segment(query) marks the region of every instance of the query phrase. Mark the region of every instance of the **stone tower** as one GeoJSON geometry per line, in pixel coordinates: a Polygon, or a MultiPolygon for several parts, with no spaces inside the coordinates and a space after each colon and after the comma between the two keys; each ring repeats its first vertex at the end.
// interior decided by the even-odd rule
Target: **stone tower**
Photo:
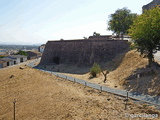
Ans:
{"type": "Polygon", "coordinates": [[[160,0],[153,0],[153,1],[146,5],[145,5],[142,7],[143,11],[146,10],[148,10],[156,6],[160,5],[160,0]]]}

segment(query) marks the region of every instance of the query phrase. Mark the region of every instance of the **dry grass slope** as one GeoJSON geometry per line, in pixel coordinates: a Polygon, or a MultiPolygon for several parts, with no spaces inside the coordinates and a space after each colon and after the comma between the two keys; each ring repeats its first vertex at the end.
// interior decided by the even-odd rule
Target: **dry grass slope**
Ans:
{"type": "Polygon", "coordinates": [[[13,100],[17,98],[16,107],[16,119],[19,120],[99,120],[129,120],[125,117],[125,113],[154,113],[159,114],[160,112],[153,107],[135,104],[130,101],[127,110],[124,110],[124,99],[107,93],[99,93],[99,91],[87,87],[84,90],[84,86],[76,83],[73,83],[64,79],[45,73],[35,69],[30,68],[26,66],[21,67],[25,69],[19,69],[19,67],[16,67],[8,69],[0,70],[0,96],[1,100],[0,105],[0,120],[9,120],[13,119],[13,100]]]}
{"type": "Polygon", "coordinates": [[[118,82],[120,86],[124,86],[122,87],[131,91],[136,91],[140,93],[148,94],[153,95],[158,95],[160,92],[160,68],[158,64],[154,64],[151,68],[147,67],[148,65],[148,61],[146,58],[140,57],[140,54],[134,50],[130,51],[124,56],[124,57],[121,63],[117,69],[109,74],[110,78],[110,80],[113,80],[118,82]],[[138,80],[138,76],[139,74],[139,78],[138,80]]]}
{"type": "Polygon", "coordinates": [[[107,75],[107,82],[105,83],[103,83],[104,77],[102,74],[99,74],[98,77],[90,79],[89,68],[78,68],[74,66],[61,65],[55,66],[55,69],[60,69],[62,73],[73,77],[83,79],[92,82],[96,83],[110,87],[115,88],[115,87],[119,89],[127,89],[130,91],[136,91],[140,93],[148,94],[153,95],[160,95],[160,66],[159,68],[157,64],[152,65],[154,66],[150,68],[147,67],[148,63],[148,61],[146,58],[140,57],[140,54],[134,50],[131,50],[125,54],[123,53],[121,54],[111,61],[108,62],[102,66],[104,68],[113,70],[107,75]],[[137,81],[137,76],[139,74],[140,77],[137,81]],[[79,74],[78,71],[80,71],[84,74],[79,74]],[[76,71],[78,73],[74,74],[72,73],[76,71]]]}

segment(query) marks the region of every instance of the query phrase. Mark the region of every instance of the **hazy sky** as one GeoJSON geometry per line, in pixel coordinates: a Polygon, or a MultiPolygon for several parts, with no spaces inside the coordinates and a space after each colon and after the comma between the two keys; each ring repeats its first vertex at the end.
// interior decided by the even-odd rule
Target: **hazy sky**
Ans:
{"type": "Polygon", "coordinates": [[[132,13],[136,13],[141,14],[142,12],[142,6],[147,4],[153,0],[0,0],[0,44],[5,44],[3,43],[10,44],[43,44],[50,40],[59,40],[62,38],[66,40],[69,39],[83,39],[84,36],[87,37],[93,34],[94,30],[102,35],[111,34],[113,32],[107,30],[107,22],[110,14],[114,13],[118,8],[126,7],[131,10],[132,13]]]}

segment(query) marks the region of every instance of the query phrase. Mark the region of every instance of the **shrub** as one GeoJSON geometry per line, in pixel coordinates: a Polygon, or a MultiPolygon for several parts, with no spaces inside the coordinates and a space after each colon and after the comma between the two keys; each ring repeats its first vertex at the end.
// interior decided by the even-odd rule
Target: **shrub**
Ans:
{"type": "Polygon", "coordinates": [[[95,62],[90,70],[90,73],[92,77],[96,77],[98,73],[102,72],[101,71],[101,70],[100,66],[96,63],[95,62]]]}
{"type": "Polygon", "coordinates": [[[28,55],[25,51],[19,50],[17,54],[14,55],[23,55],[28,56],[28,55]]]}
{"type": "Polygon", "coordinates": [[[137,45],[133,42],[128,42],[130,49],[132,50],[137,48],[137,45]]]}
{"type": "Polygon", "coordinates": [[[2,58],[6,56],[1,56],[0,54],[0,58],[2,58]]]}

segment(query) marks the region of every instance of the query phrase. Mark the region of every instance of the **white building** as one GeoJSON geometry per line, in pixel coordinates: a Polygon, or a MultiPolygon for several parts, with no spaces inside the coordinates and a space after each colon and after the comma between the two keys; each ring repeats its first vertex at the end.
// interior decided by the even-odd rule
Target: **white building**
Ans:
{"type": "Polygon", "coordinates": [[[1,63],[0,61],[1,66],[0,64],[1,68],[13,65],[14,64],[14,60],[10,58],[2,58],[0,59],[1,63]]]}
{"type": "Polygon", "coordinates": [[[7,56],[3,58],[0,58],[0,68],[2,68],[13,65],[27,61],[27,56],[21,55],[9,55],[11,56],[7,56]]]}
{"type": "Polygon", "coordinates": [[[27,56],[21,55],[11,55],[4,58],[9,58],[13,60],[13,64],[17,64],[23,62],[25,62],[27,60],[27,56]]]}
{"type": "Polygon", "coordinates": [[[42,53],[43,53],[45,48],[45,44],[42,44],[42,45],[38,47],[38,51],[42,53]]]}

